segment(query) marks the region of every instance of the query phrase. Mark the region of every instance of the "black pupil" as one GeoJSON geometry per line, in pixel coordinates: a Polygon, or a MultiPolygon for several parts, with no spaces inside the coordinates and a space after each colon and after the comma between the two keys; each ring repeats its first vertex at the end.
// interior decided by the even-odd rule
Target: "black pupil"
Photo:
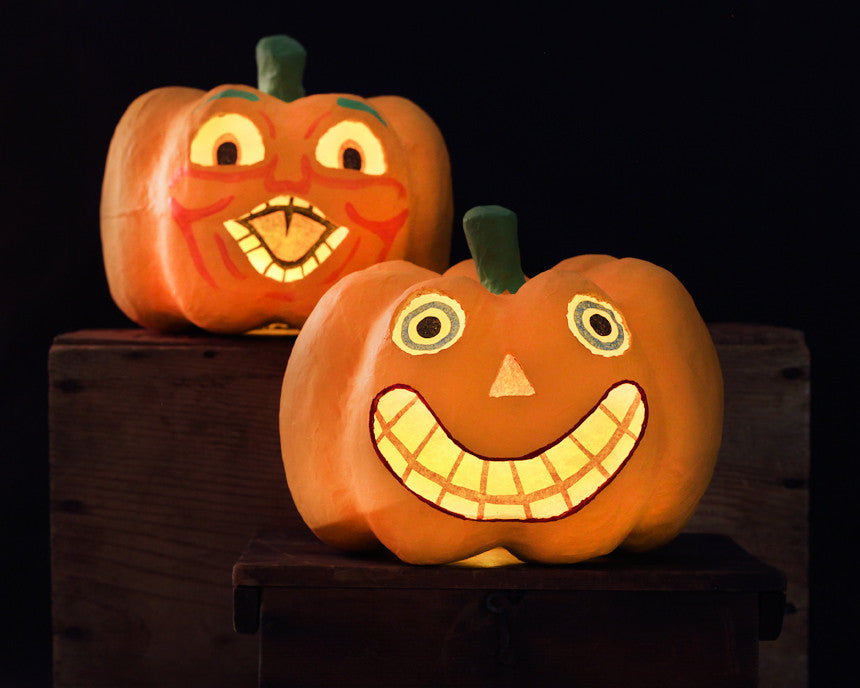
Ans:
{"type": "Polygon", "coordinates": [[[417,324],[416,329],[417,333],[422,337],[428,339],[435,337],[441,331],[441,323],[438,317],[432,316],[426,316],[417,324]]]}
{"type": "Polygon", "coordinates": [[[593,330],[600,336],[606,336],[610,334],[612,330],[611,324],[605,316],[598,314],[594,314],[589,318],[589,322],[593,330]]]}
{"type": "Polygon", "coordinates": [[[238,157],[238,150],[236,144],[232,142],[224,142],[219,145],[216,152],[217,164],[220,165],[232,165],[236,164],[238,157]]]}
{"type": "Polygon", "coordinates": [[[342,156],[344,169],[349,169],[360,170],[362,163],[361,155],[357,149],[349,147],[345,149],[342,156]]]}

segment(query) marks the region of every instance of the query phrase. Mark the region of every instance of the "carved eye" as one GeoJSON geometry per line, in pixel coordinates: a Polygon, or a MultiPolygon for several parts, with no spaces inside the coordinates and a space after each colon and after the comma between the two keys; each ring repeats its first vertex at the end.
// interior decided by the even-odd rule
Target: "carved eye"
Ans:
{"type": "Polygon", "coordinates": [[[567,316],[569,328],[581,343],[592,353],[607,357],[622,355],[630,347],[630,334],[621,313],[610,304],[589,295],[578,295],[569,301],[567,316]]]}
{"type": "Polygon", "coordinates": [[[402,350],[413,355],[418,355],[435,353],[451,346],[462,336],[465,320],[465,314],[458,302],[447,296],[436,293],[422,293],[413,298],[401,309],[392,329],[392,340],[402,350]]]}
{"type": "Polygon", "coordinates": [[[371,175],[380,175],[385,173],[387,169],[384,150],[380,141],[367,125],[359,121],[344,120],[330,128],[319,138],[315,151],[316,160],[323,166],[336,169],[352,169],[371,175]]]}
{"type": "Polygon", "coordinates": [[[189,158],[192,163],[204,166],[238,165],[243,166],[255,164],[265,159],[265,148],[261,133],[252,120],[238,113],[226,113],[213,116],[198,129],[191,142],[189,158]]]}

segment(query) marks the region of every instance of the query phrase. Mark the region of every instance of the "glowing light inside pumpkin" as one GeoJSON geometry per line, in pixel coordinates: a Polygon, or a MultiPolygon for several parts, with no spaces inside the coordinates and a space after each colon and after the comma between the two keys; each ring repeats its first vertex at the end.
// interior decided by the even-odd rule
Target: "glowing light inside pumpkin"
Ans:
{"type": "Polygon", "coordinates": [[[414,494],[440,510],[471,520],[548,520],[563,517],[581,508],[617,474],[640,441],[646,426],[647,406],[644,393],[635,382],[624,381],[612,386],[594,408],[569,431],[547,446],[524,456],[509,458],[491,458],[478,456],[456,441],[441,423],[418,392],[407,386],[395,385],[377,395],[371,408],[372,440],[378,456],[400,482],[414,494]]]}
{"type": "Polygon", "coordinates": [[[277,282],[291,282],[299,280],[311,273],[330,256],[349,234],[348,228],[331,223],[322,211],[305,200],[297,197],[278,196],[256,207],[249,213],[238,218],[225,221],[224,226],[257,272],[277,282]]]}

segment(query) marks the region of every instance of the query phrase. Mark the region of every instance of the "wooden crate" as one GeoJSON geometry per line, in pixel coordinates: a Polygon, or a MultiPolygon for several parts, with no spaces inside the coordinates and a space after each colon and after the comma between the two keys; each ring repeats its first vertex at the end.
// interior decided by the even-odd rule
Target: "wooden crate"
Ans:
{"type": "Polygon", "coordinates": [[[260,534],[250,544],[233,569],[235,626],[240,632],[260,633],[260,688],[353,686],[371,688],[381,685],[438,688],[454,686],[626,686],[630,688],[737,688],[757,685],[759,641],[777,637],[783,619],[785,576],[743,551],[725,535],[683,534],[661,549],[641,555],[620,552],[572,566],[516,566],[493,569],[405,565],[390,556],[348,557],[308,538],[298,539],[275,531],[260,534]]]}
{"type": "MultiPolygon", "coordinates": [[[[281,467],[276,414],[281,381],[291,346],[291,339],[161,335],[139,329],[79,332],[58,336],[49,354],[52,577],[55,688],[82,687],[256,686],[258,650],[255,637],[233,632],[231,569],[251,536],[260,529],[279,529],[289,537],[307,533],[290,500],[281,467]]],[[[787,611],[779,640],[761,645],[761,686],[806,686],[809,433],[809,358],[801,332],[753,325],[714,325],[711,330],[723,365],[727,394],[724,442],[714,479],[689,528],[690,532],[716,532],[731,536],[741,547],[787,574],[787,611]]]]}

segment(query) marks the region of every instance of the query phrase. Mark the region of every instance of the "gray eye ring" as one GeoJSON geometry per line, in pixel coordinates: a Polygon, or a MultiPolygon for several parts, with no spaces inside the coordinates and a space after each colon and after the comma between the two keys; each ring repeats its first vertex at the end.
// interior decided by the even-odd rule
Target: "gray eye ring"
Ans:
{"type": "Polygon", "coordinates": [[[434,292],[422,292],[407,300],[393,323],[391,331],[391,339],[401,350],[412,355],[433,354],[451,346],[462,336],[466,319],[465,312],[456,300],[446,295],[434,292]]]}
{"type": "Polygon", "coordinates": [[[568,303],[568,323],[571,330],[580,342],[591,352],[603,356],[616,356],[625,352],[630,344],[630,334],[620,313],[611,305],[599,299],[586,295],[577,295],[568,303]]]}
{"type": "MultiPolygon", "coordinates": [[[[401,339],[408,347],[418,351],[433,351],[442,349],[457,337],[461,328],[459,317],[451,306],[441,301],[430,301],[419,306],[405,315],[400,329],[401,339]],[[431,309],[437,309],[447,316],[450,327],[447,334],[443,338],[430,343],[415,341],[410,332],[410,327],[417,318],[431,309]]],[[[424,319],[417,321],[420,323],[424,319]]]]}

